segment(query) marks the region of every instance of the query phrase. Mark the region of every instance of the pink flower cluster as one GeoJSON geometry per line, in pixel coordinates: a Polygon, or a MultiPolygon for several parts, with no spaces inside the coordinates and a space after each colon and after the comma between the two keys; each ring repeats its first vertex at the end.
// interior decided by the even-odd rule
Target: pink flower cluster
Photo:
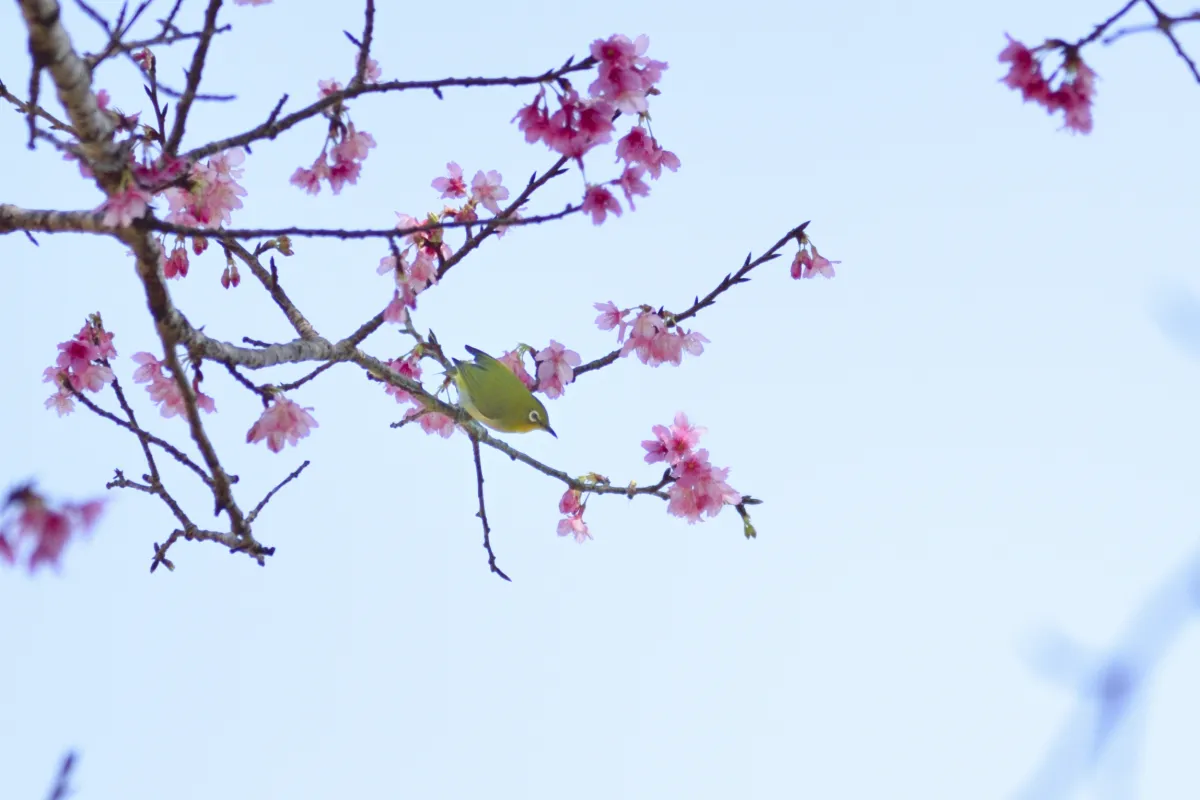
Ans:
{"type": "Polygon", "coordinates": [[[736,505],[742,501],[741,495],[726,483],[730,469],[714,467],[709,461],[708,451],[695,448],[705,428],[691,425],[684,412],[678,412],[671,426],[653,426],[654,439],[641,442],[647,452],[644,459],[647,463],[666,462],[670,468],[670,476],[673,480],[668,490],[668,513],[688,519],[689,524],[700,521],[702,515],[715,517],[725,505],[736,505]]]}
{"type": "MultiPolygon", "coordinates": [[[[336,196],[346,184],[355,184],[361,172],[362,164],[367,157],[370,149],[376,147],[376,141],[370,133],[357,130],[355,124],[349,120],[348,108],[340,100],[323,112],[333,120],[321,151],[310,167],[297,167],[289,182],[313,195],[320,193],[322,180],[327,182],[336,196]]],[[[344,87],[335,79],[319,80],[319,97],[324,98],[342,91],[344,87]]],[[[376,59],[368,58],[364,78],[366,83],[377,83],[382,73],[376,59]]]]}
{"type": "Polygon", "coordinates": [[[1084,63],[1073,48],[1067,47],[1063,65],[1066,74],[1056,90],[1051,88],[1050,80],[1043,76],[1041,62],[1032,49],[1006,35],[1009,42],[999,55],[999,62],[1010,64],[1009,72],[1002,80],[1008,87],[1021,91],[1024,101],[1032,100],[1045,107],[1048,113],[1063,111],[1065,127],[1073,132],[1089,133],[1093,126],[1091,107],[1095,92],[1096,73],[1084,63]]]}
{"type": "Polygon", "coordinates": [[[612,301],[604,303],[595,303],[594,307],[602,313],[594,320],[601,330],[618,329],[618,342],[624,342],[619,356],[625,357],[634,352],[642,362],[654,368],[666,362],[679,366],[685,352],[697,356],[704,352],[704,344],[710,341],[701,333],[683,329],[677,325],[670,325],[662,316],[647,306],[640,307],[638,314],[631,323],[625,319],[635,308],[620,309],[612,301]],[[626,340],[627,329],[630,335],[626,340]]]}
{"type": "MultiPolygon", "coordinates": [[[[184,185],[167,187],[163,192],[169,204],[168,222],[190,227],[216,228],[231,223],[231,212],[242,207],[241,197],[246,196],[246,190],[238,182],[244,171],[245,152],[239,147],[214,155],[202,164],[193,164],[184,185]]],[[[201,238],[193,243],[197,255],[204,251],[207,243],[201,238]]]]}
{"type": "Polygon", "coordinates": [[[455,161],[447,163],[447,175],[436,178],[431,182],[431,186],[442,193],[441,198],[458,199],[470,197],[463,209],[447,208],[442,215],[462,221],[474,220],[478,218],[474,211],[477,206],[481,205],[492,213],[498,215],[502,212],[499,202],[508,199],[510,192],[503,184],[502,175],[497,170],[477,171],[472,180],[469,192],[461,168],[455,161]]]}
{"type": "Polygon", "coordinates": [[[89,391],[95,393],[113,381],[114,375],[107,363],[107,359],[117,355],[112,343],[113,335],[89,320],[73,338],[58,344],[58,354],[54,366],[48,367],[43,372],[43,382],[52,382],[58,390],[43,403],[47,409],[53,407],[60,417],[72,412],[74,408],[72,392],[67,388],[67,384],[76,392],[89,391]]]}
{"type": "MultiPolygon", "coordinates": [[[[541,88],[533,101],[520,109],[514,118],[528,143],[542,141],[553,151],[575,159],[582,166],[584,155],[597,146],[611,141],[615,130],[614,119],[617,112],[642,116],[648,112],[647,97],[658,92],[655,86],[668,64],[645,57],[649,41],[644,35],[632,40],[622,35],[614,35],[606,40],[596,40],[591,46],[591,54],[598,64],[598,76],[589,87],[587,99],[568,87],[556,97],[559,107],[551,114],[545,86],[541,88]]],[[[617,142],[617,160],[626,162],[622,175],[606,184],[587,184],[581,209],[591,216],[594,224],[601,224],[609,213],[621,215],[621,205],[608,186],[619,186],[631,208],[635,208],[633,197],[649,195],[649,185],[641,178],[648,173],[654,180],[659,177],[664,166],[674,171],[681,165],[675,154],[663,149],[640,123],[617,142]]]]}
{"type": "Polygon", "coordinates": [[[280,395],[273,398],[258,420],[249,429],[246,439],[247,443],[255,443],[265,440],[270,451],[277,453],[281,451],[285,443],[295,446],[300,438],[307,437],[313,428],[320,427],[314,417],[308,413],[313,408],[304,408],[287,398],[280,395]]]}
{"type": "MultiPolygon", "coordinates": [[[[436,282],[439,261],[450,257],[453,251],[443,240],[443,228],[410,233],[404,236],[405,247],[397,253],[382,257],[376,270],[378,274],[392,274],[396,283],[393,299],[384,310],[384,321],[400,324],[406,322],[408,309],[416,309],[417,295],[436,282]]],[[[398,213],[397,229],[418,228],[422,223],[409,215],[398,213]]]]}
{"type": "Polygon", "coordinates": [[[581,492],[575,489],[568,489],[563,495],[559,503],[559,509],[566,517],[558,522],[557,535],[563,537],[570,535],[574,537],[576,542],[581,544],[592,538],[587,526],[582,517],[587,504],[582,501],[581,492]]]}
{"type": "Polygon", "coordinates": [[[26,485],[10,492],[4,504],[5,519],[0,522],[0,559],[14,565],[19,559],[23,551],[27,551],[27,566],[31,573],[42,564],[57,566],[64,548],[76,533],[90,531],[103,510],[103,501],[95,500],[79,503],[64,503],[53,509],[31,486],[26,485]],[[10,509],[15,509],[15,514],[8,514],[10,509]]]}
{"type": "MultiPolygon", "coordinates": [[[[182,391],[174,378],[164,373],[165,361],[158,360],[152,354],[143,351],[133,354],[132,359],[139,365],[132,376],[135,383],[148,383],[146,388],[153,402],[160,407],[160,413],[165,419],[184,413],[186,408],[185,401],[182,391]]],[[[199,377],[197,376],[192,385],[198,408],[208,413],[215,412],[215,401],[199,390],[199,377]]]]}
{"type": "Polygon", "coordinates": [[[810,243],[805,243],[798,252],[791,265],[790,273],[793,279],[810,279],[820,275],[828,279],[835,277],[836,273],[833,265],[842,263],[838,261],[832,261],[820,255],[815,246],[810,243]]]}

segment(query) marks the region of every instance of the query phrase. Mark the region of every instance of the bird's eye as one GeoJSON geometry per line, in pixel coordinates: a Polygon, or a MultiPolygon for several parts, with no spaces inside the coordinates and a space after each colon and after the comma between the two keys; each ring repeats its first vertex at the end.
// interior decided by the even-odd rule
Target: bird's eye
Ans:
{"type": "Polygon", "coordinates": [[[536,410],[531,410],[528,417],[530,422],[535,423],[539,422],[540,418],[540,413],[536,410]]]}

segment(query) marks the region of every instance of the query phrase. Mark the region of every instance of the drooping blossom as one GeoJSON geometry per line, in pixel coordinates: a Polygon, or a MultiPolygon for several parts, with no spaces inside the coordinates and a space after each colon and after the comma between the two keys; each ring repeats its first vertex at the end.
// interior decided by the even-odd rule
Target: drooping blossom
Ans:
{"type": "Polygon", "coordinates": [[[565,392],[565,386],[574,380],[573,368],[580,365],[581,359],[577,352],[569,349],[552,339],[549,345],[536,353],[535,360],[538,364],[537,368],[538,390],[544,392],[551,400],[560,396],[565,392]]]}
{"type": "Polygon", "coordinates": [[[31,574],[44,563],[58,568],[63,550],[73,537],[90,531],[102,512],[104,505],[103,500],[92,500],[80,503],[63,503],[53,506],[28,484],[10,492],[4,503],[0,520],[0,560],[12,564],[24,559],[31,574]]]}
{"type": "Polygon", "coordinates": [[[582,211],[591,215],[593,224],[600,225],[605,221],[607,213],[611,212],[618,216],[622,215],[622,210],[617,200],[606,187],[598,185],[588,185],[582,205],[582,211]]]}
{"type": "Polygon", "coordinates": [[[820,255],[815,247],[801,249],[793,260],[790,271],[793,279],[810,279],[820,275],[828,279],[835,277],[836,273],[833,265],[841,263],[840,261],[832,261],[820,255]]]}
{"type": "Polygon", "coordinates": [[[633,198],[637,196],[647,196],[651,189],[641,178],[645,172],[645,168],[639,164],[625,167],[620,178],[613,182],[622,189],[631,210],[636,210],[633,198]]]}
{"type": "Polygon", "coordinates": [[[589,531],[587,523],[582,518],[582,512],[570,515],[559,521],[557,528],[557,536],[564,537],[569,535],[573,536],[576,542],[581,544],[593,538],[589,531]]]}
{"type": "Polygon", "coordinates": [[[673,152],[664,150],[644,126],[635,126],[623,137],[618,142],[616,150],[617,160],[623,160],[629,166],[639,165],[645,168],[653,179],[658,179],[664,167],[674,172],[679,169],[681,162],[673,152]]]}
{"type": "Polygon", "coordinates": [[[301,407],[293,401],[283,396],[276,396],[247,433],[247,443],[255,443],[266,440],[269,451],[279,453],[286,443],[295,446],[301,438],[308,436],[312,429],[320,426],[309,412],[312,408],[301,407]]]}
{"type": "Polygon", "coordinates": [[[177,245],[163,261],[163,274],[166,279],[179,278],[187,277],[189,266],[189,261],[186,247],[177,245]]]}
{"type": "Polygon", "coordinates": [[[1052,88],[1048,79],[1043,75],[1042,64],[1035,51],[1006,34],[1008,43],[999,55],[999,62],[1009,64],[1009,71],[1001,80],[1007,87],[1020,91],[1025,102],[1032,100],[1046,108],[1049,113],[1064,111],[1064,127],[1073,132],[1089,133],[1093,126],[1091,107],[1095,92],[1096,73],[1083,62],[1074,48],[1067,48],[1063,64],[1063,77],[1058,88],[1052,88]]]}
{"type": "MultiPolygon", "coordinates": [[[[146,388],[153,402],[159,406],[161,416],[168,418],[185,413],[186,405],[183,393],[179,385],[169,372],[164,372],[166,365],[165,360],[160,360],[148,352],[137,352],[130,358],[139,365],[133,375],[134,383],[148,383],[146,388]]],[[[208,413],[215,412],[215,401],[199,390],[198,382],[193,381],[193,391],[196,397],[198,408],[208,413]]]]}
{"type": "Polygon", "coordinates": [[[417,420],[425,434],[436,434],[448,439],[454,432],[456,428],[454,419],[447,415],[434,411],[425,411],[415,408],[409,408],[405,415],[406,420],[420,415],[417,420]]]}

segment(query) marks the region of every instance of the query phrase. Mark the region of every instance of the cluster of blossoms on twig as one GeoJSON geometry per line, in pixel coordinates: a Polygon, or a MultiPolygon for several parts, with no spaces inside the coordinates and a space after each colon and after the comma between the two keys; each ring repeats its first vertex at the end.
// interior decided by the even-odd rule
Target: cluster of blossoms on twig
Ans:
{"type": "Polygon", "coordinates": [[[648,97],[659,92],[655,87],[668,65],[644,56],[650,40],[643,35],[634,40],[618,34],[604,40],[595,40],[591,46],[591,55],[598,63],[598,75],[588,88],[588,97],[583,97],[564,79],[556,89],[557,109],[551,112],[545,86],[541,88],[532,102],[520,109],[514,119],[530,144],[540,140],[550,149],[576,161],[583,171],[583,156],[597,146],[611,141],[616,128],[614,122],[618,112],[636,116],[639,123],[617,142],[616,161],[625,163],[621,175],[603,184],[586,183],[582,210],[591,216],[595,224],[602,224],[609,212],[621,215],[621,205],[608,186],[620,188],[632,210],[635,196],[647,196],[651,188],[642,178],[647,174],[653,179],[660,177],[663,167],[675,171],[681,166],[678,157],[661,147],[648,129],[648,97]]]}
{"type": "Polygon", "coordinates": [[[105,331],[96,319],[89,319],[74,337],[58,344],[58,354],[54,364],[44,370],[43,381],[53,383],[58,390],[45,401],[45,408],[54,408],[60,417],[72,412],[74,408],[74,394],[85,391],[96,393],[112,382],[114,375],[107,360],[117,354],[112,344],[113,334],[105,331]]]}
{"type": "MultiPolygon", "coordinates": [[[[310,194],[315,195],[319,193],[323,181],[328,183],[334,194],[339,194],[345,185],[356,183],[369,150],[377,145],[371,133],[358,130],[349,116],[349,110],[343,102],[338,101],[324,112],[329,121],[329,128],[320,153],[310,167],[298,167],[291,177],[290,182],[310,194]]],[[[343,84],[333,79],[319,81],[319,98],[329,97],[343,90],[343,84]]],[[[363,79],[368,83],[377,83],[382,74],[376,59],[368,58],[363,79]]]]}
{"type": "Polygon", "coordinates": [[[103,510],[103,500],[93,500],[80,503],[62,503],[54,507],[28,484],[10,492],[0,510],[0,560],[12,564],[24,559],[31,573],[43,564],[57,565],[64,548],[74,535],[90,531],[103,510]]]}
{"type": "MultiPolygon", "coordinates": [[[[146,388],[153,402],[159,406],[161,415],[167,419],[185,412],[186,404],[182,391],[177,381],[162,370],[169,369],[164,361],[147,352],[134,353],[132,359],[139,365],[133,374],[134,382],[148,384],[146,388]]],[[[199,389],[201,374],[197,371],[192,383],[192,388],[195,395],[197,407],[207,413],[216,411],[215,401],[199,389]]]]}
{"type": "Polygon", "coordinates": [[[1025,101],[1033,101],[1045,107],[1048,113],[1064,112],[1064,127],[1073,132],[1089,133],[1093,126],[1091,106],[1095,93],[1096,74],[1081,58],[1076,48],[1054,40],[1032,50],[1022,43],[1006,35],[1009,42],[999,55],[999,62],[1010,64],[1009,73],[1001,80],[1005,85],[1021,92],[1025,101]],[[1063,63],[1047,78],[1043,75],[1041,53],[1060,48],[1064,53],[1063,63]],[[1063,75],[1056,89],[1052,87],[1052,83],[1061,70],[1063,75]]]}
{"type": "Polygon", "coordinates": [[[671,426],[657,425],[653,427],[654,439],[641,442],[646,452],[644,459],[647,463],[665,462],[669,466],[672,482],[667,490],[669,495],[668,512],[687,519],[691,524],[700,521],[701,515],[716,516],[725,505],[736,505],[742,502],[742,496],[726,482],[730,468],[717,468],[710,463],[707,449],[694,449],[706,428],[691,425],[684,412],[678,412],[671,426]]]}

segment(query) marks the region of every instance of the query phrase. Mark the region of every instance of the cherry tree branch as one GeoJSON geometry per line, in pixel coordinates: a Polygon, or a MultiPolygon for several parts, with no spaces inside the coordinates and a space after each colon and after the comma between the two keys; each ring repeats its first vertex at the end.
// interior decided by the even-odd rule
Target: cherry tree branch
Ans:
{"type": "Polygon", "coordinates": [[[189,68],[186,72],[186,86],[175,107],[175,117],[171,132],[163,147],[164,153],[173,157],[178,149],[184,133],[187,117],[196,98],[209,46],[216,29],[217,16],[222,0],[209,0],[205,15],[204,24],[189,68]]]}
{"type": "Polygon", "coordinates": [[[429,89],[441,98],[443,88],[475,88],[497,86],[519,87],[556,81],[571,73],[586,70],[595,66],[595,60],[589,57],[576,64],[571,58],[561,67],[536,76],[504,77],[487,78],[483,77],[448,78],[419,81],[392,81],[351,86],[328,95],[297,111],[280,118],[273,112],[266,122],[245,132],[201,146],[185,153],[183,157],[194,161],[234,147],[242,147],[264,139],[272,139],[303,121],[356,97],[368,94],[429,89]]]}
{"type": "MultiPolygon", "coordinates": [[[[787,233],[758,258],[751,260],[752,254],[748,254],[741,268],[734,273],[728,275],[711,291],[703,298],[697,297],[692,306],[683,312],[673,315],[666,312],[663,316],[668,327],[672,327],[683,321],[696,315],[702,310],[714,304],[720,295],[739,284],[749,282],[748,274],[757,267],[779,257],[779,251],[791,240],[800,241],[810,221],[806,221],[787,233]]],[[[605,355],[574,369],[575,376],[600,369],[613,363],[621,356],[621,348],[617,348],[605,355]]]]}

